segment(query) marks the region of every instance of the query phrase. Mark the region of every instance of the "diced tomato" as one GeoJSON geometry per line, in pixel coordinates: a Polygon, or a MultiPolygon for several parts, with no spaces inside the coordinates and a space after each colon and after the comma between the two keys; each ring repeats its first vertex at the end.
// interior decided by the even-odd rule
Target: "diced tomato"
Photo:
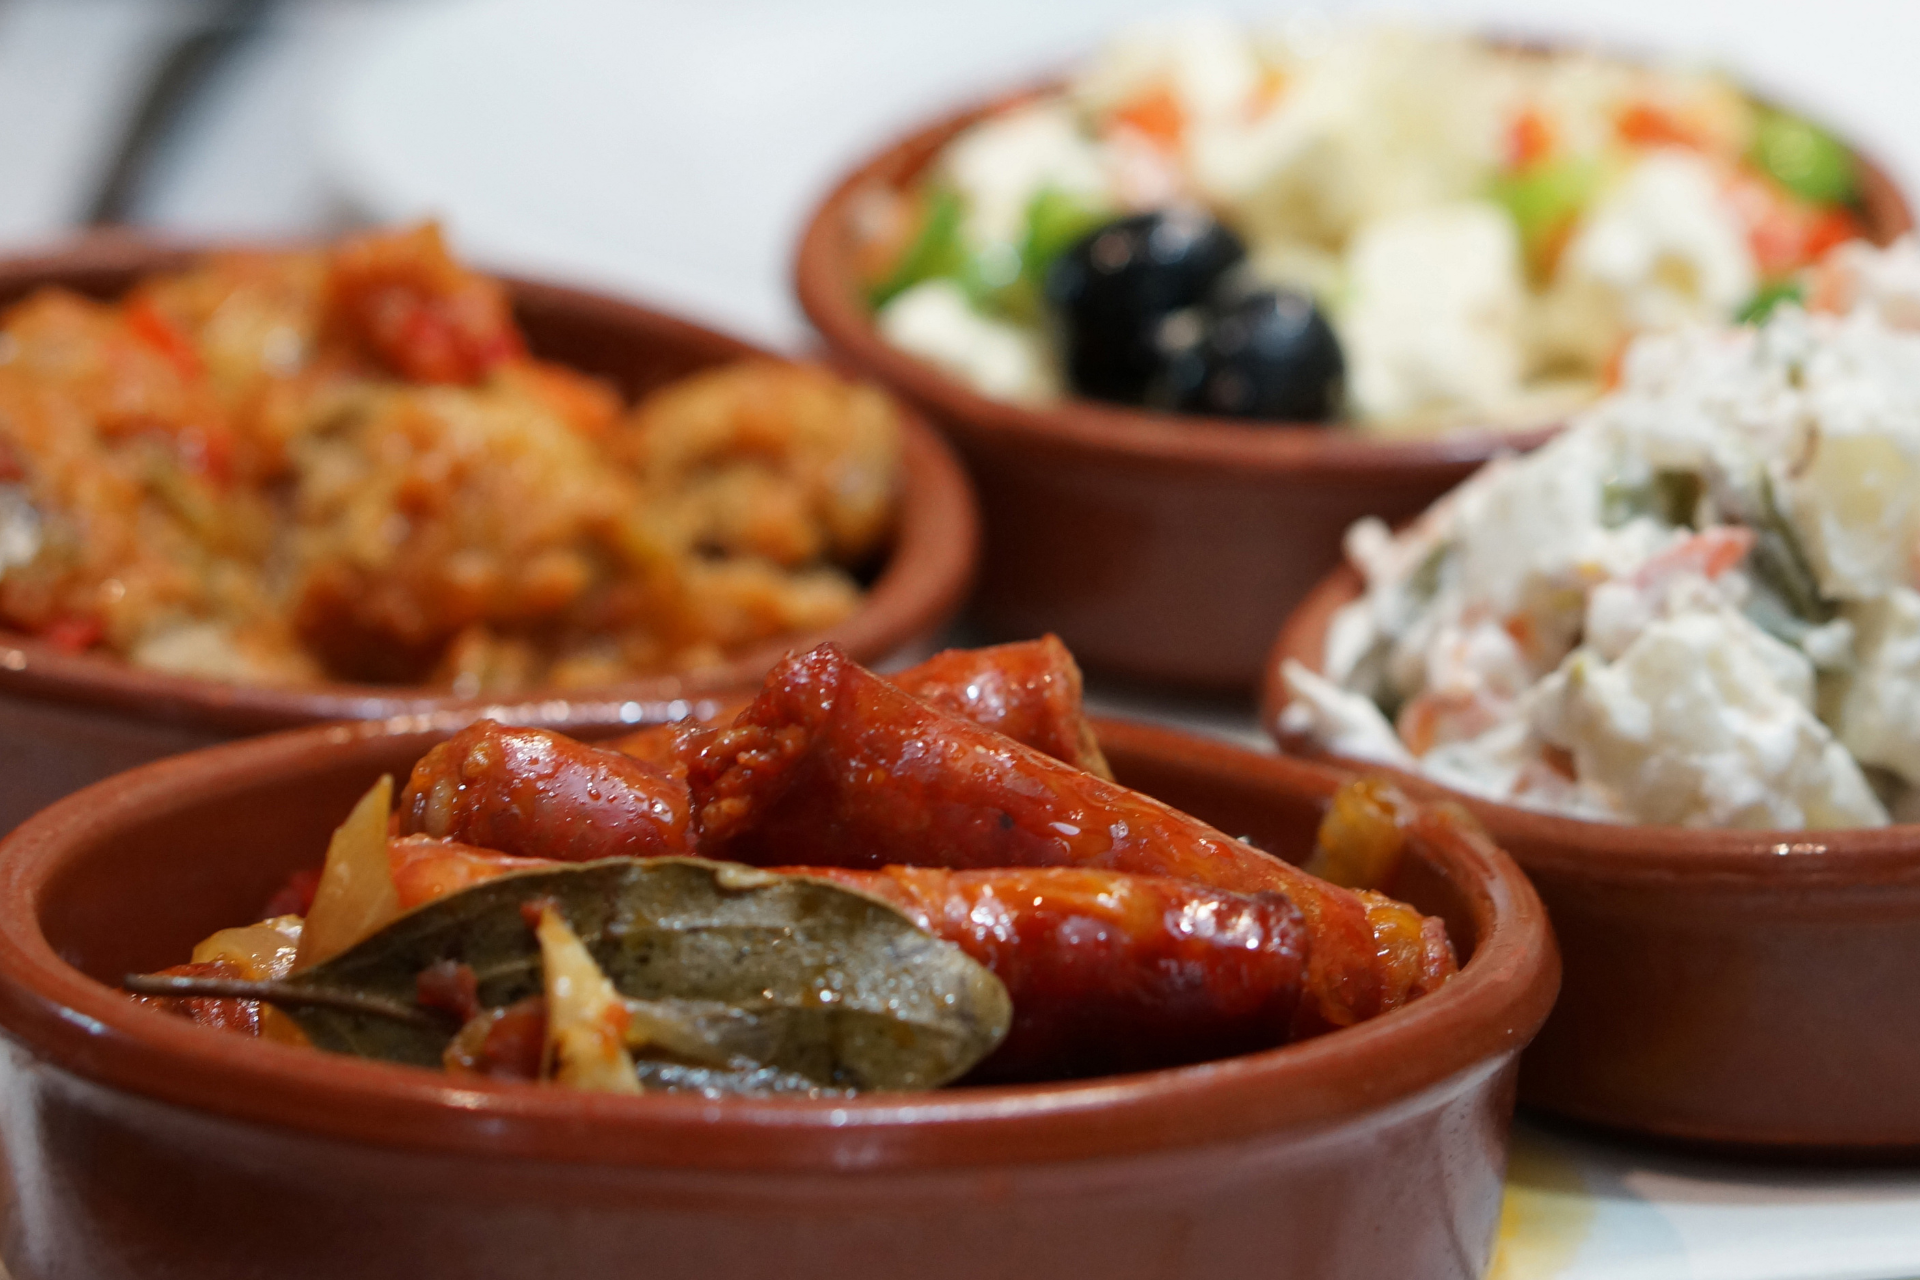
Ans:
{"type": "Polygon", "coordinates": [[[416,975],[416,1003],[423,1007],[440,1009],[452,1015],[463,1025],[480,1013],[477,976],[470,965],[448,959],[437,962],[416,975]]]}
{"type": "Polygon", "coordinates": [[[1516,613],[1502,620],[1501,627],[1513,641],[1523,657],[1536,660],[1541,654],[1542,640],[1538,627],[1528,614],[1516,613]]]}
{"type": "Polygon", "coordinates": [[[485,1039],[482,1054],[482,1068],[487,1074],[502,1078],[539,1079],[546,1047],[547,1015],[544,998],[530,997],[507,1008],[494,1022],[485,1039]]]}
{"type": "Polygon", "coordinates": [[[7,436],[0,434],[0,482],[13,482],[26,478],[25,462],[17,448],[7,436]]]}
{"type": "Polygon", "coordinates": [[[458,334],[448,317],[397,289],[386,291],[381,309],[392,312],[398,322],[392,326],[395,336],[391,353],[407,374],[415,380],[427,382],[468,382],[476,371],[461,348],[458,334]]]}
{"type": "MultiPolygon", "coordinates": [[[[262,1006],[256,1001],[205,997],[135,996],[139,1003],[187,1018],[200,1025],[253,1037],[260,1036],[262,1006]]],[[[158,971],[158,976],[233,979],[247,976],[235,965],[223,959],[208,962],[177,965],[158,971]]]]}
{"type": "Polygon", "coordinates": [[[535,1080],[541,1078],[547,1039],[547,1012],[545,999],[540,996],[531,996],[488,1016],[489,1021],[477,1052],[466,1066],[478,1074],[500,1079],[535,1080]]]}
{"type": "Polygon", "coordinates": [[[1528,167],[1550,155],[1554,148],[1556,136],[1552,123],[1533,108],[1526,108],[1509,125],[1507,144],[1507,164],[1509,169],[1517,171],[1528,167]]]}
{"type": "Polygon", "coordinates": [[[1442,705],[1439,699],[1430,692],[1422,692],[1403,706],[1396,718],[1395,728],[1402,741],[1416,756],[1424,754],[1437,741],[1437,727],[1442,705]]]}
{"type": "Polygon", "coordinates": [[[270,918],[285,915],[298,915],[304,917],[311,911],[321,876],[320,868],[308,868],[292,872],[287,881],[268,901],[263,911],[263,917],[270,918]]]}
{"type": "Polygon", "coordinates": [[[1186,125],[1184,111],[1170,89],[1162,86],[1134,99],[1115,112],[1113,118],[1115,122],[1127,125],[1169,150],[1179,147],[1186,125]]]}
{"type": "Polygon", "coordinates": [[[1807,228],[1803,247],[1807,262],[1817,261],[1833,248],[1848,241],[1862,237],[1865,233],[1861,220],[1853,210],[1842,207],[1830,207],[1814,213],[1807,228]]]}
{"type": "Polygon", "coordinates": [[[68,653],[80,653],[92,648],[101,639],[104,629],[100,619],[76,616],[57,619],[39,632],[40,637],[55,648],[68,653]]]}
{"type": "Polygon", "coordinates": [[[1854,211],[1842,207],[1813,205],[1795,196],[1771,180],[1753,172],[1742,172],[1728,183],[1725,194],[1737,217],[1745,224],[1754,261],[1764,279],[1780,279],[1816,261],[1834,246],[1862,235],[1862,226],[1854,211]]]}
{"type": "Polygon", "coordinates": [[[524,343],[514,321],[506,291],[497,282],[462,268],[449,254],[436,226],[430,223],[401,233],[368,235],[344,242],[332,255],[327,320],[333,330],[351,335],[371,356],[406,378],[425,383],[476,383],[498,364],[524,355],[524,343]]]}
{"type": "Polygon", "coordinates": [[[1646,561],[1635,574],[1635,584],[1649,587],[1679,573],[1694,573],[1712,579],[1735,567],[1744,560],[1756,541],[1754,529],[1737,526],[1714,526],[1697,533],[1646,561]]]}
{"type": "Polygon", "coordinates": [[[530,930],[538,930],[542,915],[555,904],[552,898],[543,896],[523,902],[519,908],[522,919],[530,930]]]}
{"type": "Polygon", "coordinates": [[[180,429],[174,436],[175,451],[184,466],[190,471],[222,485],[230,483],[234,476],[236,444],[232,431],[224,424],[215,422],[206,424],[190,423],[180,429]]]}
{"type": "Polygon", "coordinates": [[[1639,146],[1653,146],[1674,145],[1695,148],[1701,147],[1701,140],[1697,132],[1664,108],[1642,100],[1625,106],[1615,117],[1615,131],[1622,141],[1639,146]]]}
{"type": "Polygon", "coordinates": [[[195,380],[204,374],[204,365],[197,349],[190,338],[159,310],[149,298],[137,297],[126,304],[124,311],[129,329],[136,338],[165,357],[185,380],[195,380]]]}
{"type": "Polygon", "coordinates": [[[1427,690],[1415,696],[1403,706],[1396,720],[1396,732],[1414,755],[1421,755],[1442,742],[1457,741],[1476,736],[1499,721],[1499,709],[1491,699],[1478,692],[1464,693],[1427,690]]]}
{"type": "Polygon", "coordinates": [[[1603,365],[1601,382],[1604,389],[1613,390],[1622,383],[1626,355],[1631,346],[1631,339],[1622,337],[1615,345],[1603,365]]]}

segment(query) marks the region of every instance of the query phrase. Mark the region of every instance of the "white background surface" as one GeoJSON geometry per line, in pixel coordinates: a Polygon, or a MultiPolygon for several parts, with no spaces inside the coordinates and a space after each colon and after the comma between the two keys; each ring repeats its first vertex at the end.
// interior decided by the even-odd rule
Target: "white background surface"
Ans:
{"type": "MultiPolygon", "coordinates": [[[[327,119],[330,167],[359,202],[385,216],[446,208],[476,246],[533,257],[550,269],[594,269],[755,336],[793,342],[804,332],[784,286],[793,233],[831,175],[909,122],[1060,65],[1124,18],[1168,11],[1166,0],[976,0],[931,4],[881,0],[716,0],[670,7],[601,0],[487,0],[422,14],[355,69],[327,119]]],[[[1678,0],[1567,0],[1555,5],[1456,0],[1393,6],[1350,0],[1321,5],[1323,13],[1404,12],[1523,32],[1579,34],[1736,67],[1783,98],[1811,105],[1908,171],[1920,173],[1920,137],[1889,123],[1920,118],[1920,78],[1913,74],[1913,50],[1920,45],[1920,4],[1819,3],[1702,4],[1678,0]]],[[[1270,15],[1304,6],[1222,0],[1214,8],[1270,15]]]]}
{"type": "MultiPolygon", "coordinates": [[[[141,220],[184,231],[264,235],[333,230],[358,218],[442,214],[464,249],[497,265],[540,270],[634,292],[773,343],[797,348],[806,336],[786,291],[788,254],[803,213],[842,165],[920,116],[1055,67],[1119,18],[1167,8],[1144,0],[704,0],[703,4],[603,0],[328,0],[282,6],[271,29],[241,52],[187,123],[142,203],[141,220]]],[[[1897,1280],[1920,1276],[1920,1170],[1831,1171],[1708,1162],[1522,1127],[1502,1280],[1897,1280]]],[[[1536,33],[1587,35],[1732,66],[1779,96],[1807,106],[1880,155],[1902,177],[1920,179],[1920,3],[1642,0],[1569,0],[1553,5],[1440,0],[1395,10],[1536,33]]],[[[84,203],[155,48],[193,9],[149,0],[0,0],[0,252],[60,235],[84,203]]],[[[1106,693],[1105,706],[1181,719],[1258,740],[1244,708],[1106,693]]],[[[1385,8],[1358,2],[1323,6],[1332,14],[1385,8]]],[[[1223,3],[1214,7],[1272,13],[1279,6],[1223,3]]]]}
{"type": "MultiPolygon", "coordinates": [[[[328,229],[351,215],[445,214],[463,244],[493,261],[616,284],[761,338],[796,345],[805,335],[786,292],[787,257],[802,214],[842,165],[915,118],[1057,66],[1119,20],[1192,7],[1158,0],[373,0],[287,0],[268,33],[241,52],[189,123],[140,212],[146,221],[192,230],[257,232],[328,229]]],[[[1908,174],[1920,175],[1920,4],[1888,0],[1706,2],[1702,0],[1433,0],[1421,5],[1329,0],[1322,13],[1397,13],[1517,31],[1589,36],[1732,67],[1780,96],[1808,106],[1908,174]]],[[[0,246],[47,238],[81,207],[152,46],[196,7],[153,0],[0,0],[0,246]]],[[[1261,14],[1302,9],[1299,4],[1223,0],[1212,8],[1261,14]]]]}

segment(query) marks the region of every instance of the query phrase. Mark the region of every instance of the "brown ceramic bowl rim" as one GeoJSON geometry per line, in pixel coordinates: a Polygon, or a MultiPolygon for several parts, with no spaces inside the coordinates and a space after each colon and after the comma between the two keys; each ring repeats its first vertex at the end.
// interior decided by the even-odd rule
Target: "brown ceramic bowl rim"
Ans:
{"type": "MultiPolygon", "coordinates": [[[[117,657],[95,652],[69,653],[33,637],[0,627],[0,695],[104,709],[190,726],[245,732],[345,719],[372,719],[511,703],[598,703],[627,708],[628,722],[659,718],[653,708],[754,683],[782,656],[829,639],[869,661],[930,633],[958,610],[971,583],[980,544],[979,518],[970,483],[953,452],[910,404],[895,398],[903,419],[902,490],[893,544],[855,612],[835,626],[762,642],[715,666],[578,689],[537,689],[502,697],[462,697],[417,686],[386,686],[333,682],[304,686],[247,685],[145,670],[117,657]]],[[[34,252],[0,257],[0,275],[18,279],[78,272],[141,272],[172,269],[210,252],[301,247],[289,242],[186,240],[115,232],[88,236],[34,252]]],[[[566,285],[495,273],[518,302],[635,323],[636,328],[672,335],[676,343],[726,350],[731,358],[791,359],[633,301],[566,285]]]]}
{"type": "MultiPolygon", "coordinates": [[[[1463,427],[1438,434],[1400,437],[1367,434],[1349,424],[1247,423],[1225,418],[1132,409],[1075,396],[1041,407],[987,397],[931,363],[895,348],[880,334],[856,287],[840,239],[862,194],[877,187],[895,187],[921,171],[947,140],[978,120],[1054,91],[1063,82],[1057,77],[963,107],[905,134],[858,163],[835,184],[810,215],[797,246],[793,266],[794,287],[801,307],[831,349],[949,422],[987,439],[1033,439],[1080,450],[1094,450],[1145,464],[1234,469],[1257,474],[1335,475],[1361,480],[1427,470],[1442,471],[1509,451],[1528,451],[1558,432],[1561,422],[1531,427],[1463,427]]],[[[1914,224],[1903,195],[1877,162],[1849,141],[1887,225],[1876,228],[1889,240],[1914,224]]]]}
{"type": "MultiPolygon", "coordinates": [[[[40,895],[70,849],[95,842],[118,828],[301,774],[319,759],[333,765],[380,759],[397,738],[413,737],[422,747],[462,721],[447,713],[376,723],[318,726],[205,749],[144,766],[82,790],[35,816],[0,844],[0,1026],[37,1056],[104,1088],[234,1119],[400,1149],[537,1157],[592,1164],[661,1164],[718,1169],[819,1168],[872,1171],[1106,1157],[1232,1141],[1253,1131],[1319,1132],[1364,1114],[1406,1106],[1457,1075],[1495,1069],[1496,1060],[1522,1046],[1544,1021],[1558,984],[1558,959],[1542,906],[1518,868],[1469,821],[1438,821],[1430,860],[1455,886],[1473,917],[1478,946],[1457,977],[1437,992],[1362,1025],[1288,1047],[1198,1066],[1068,1084],[815,1100],[586,1095],[502,1082],[471,1089],[431,1072],[223,1035],[137,1004],[62,960],[39,928],[40,895]]],[[[1102,721],[1099,730],[1108,743],[1152,752],[1250,782],[1325,795],[1345,774],[1145,724],[1102,721]]]]}
{"type": "Polygon", "coordinates": [[[1442,469],[1491,456],[1502,449],[1529,449],[1552,435],[1557,426],[1508,431],[1466,430],[1415,439],[1382,439],[1330,424],[1245,423],[1225,418],[1136,410],[1078,397],[1039,407],[986,396],[935,366],[894,347],[881,336],[854,285],[836,240],[863,192],[912,175],[924,165],[909,163],[913,154],[936,148],[971,123],[1047,92],[1044,86],[1021,89],[954,112],[895,141],[847,173],[814,210],[804,229],[794,259],[794,288],[803,311],[831,347],[943,418],[961,421],[988,436],[1040,439],[1129,457],[1144,463],[1233,468],[1258,473],[1398,474],[1410,466],[1442,469]]]}
{"type": "Polygon", "coordinates": [[[1528,871],[1549,871],[1601,881],[1644,884],[1673,882],[1778,888],[1784,880],[1812,889],[1910,880],[1920,888],[1920,824],[1893,824],[1886,827],[1814,830],[1754,830],[1609,823],[1534,810],[1457,791],[1424,775],[1330,752],[1280,726],[1280,716],[1288,700],[1281,668],[1290,658],[1317,672],[1322,659],[1326,624],[1339,606],[1359,597],[1363,582],[1351,564],[1340,566],[1313,589],[1283,625],[1263,672],[1259,712],[1264,726],[1285,752],[1300,758],[1390,774],[1423,798],[1448,797],[1466,806],[1528,871]]]}

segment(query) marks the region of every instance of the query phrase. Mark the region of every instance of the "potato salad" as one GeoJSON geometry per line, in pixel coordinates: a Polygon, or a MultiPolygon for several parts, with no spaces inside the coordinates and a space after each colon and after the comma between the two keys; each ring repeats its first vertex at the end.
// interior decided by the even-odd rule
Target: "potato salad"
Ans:
{"type": "Polygon", "coordinates": [[[870,299],[882,335],[996,398],[1043,403],[1067,394],[1187,413],[1299,422],[1342,420],[1390,434],[1553,421],[1600,393],[1632,335],[1764,308],[1791,275],[1860,230],[1860,165],[1847,148],[1811,123],[1761,103],[1723,75],[1575,50],[1519,48],[1454,33],[1294,19],[1261,29],[1196,19],[1121,33],[1058,88],[990,113],[957,134],[911,184],[871,208],[870,299]]]}
{"type": "Polygon", "coordinates": [[[1760,326],[1702,326],[1638,341],[1626,355],[1621,386],[1537,453],[1494,461],[1397,535],[1373,519],[1355,525],[1346,545],[1366,589],[1332,621],[1319,674],[1289,662],[1282,729],[1342,754],[1413,769],[1469,793],[1576,816],[1621,822],[1772,829],[1854,827],[1920,819],[1920,253],[1910,239],[1884,251],[1856,243],[1836,250],[1808,282],[1807,307],[1781,306],[1760,326]]]}

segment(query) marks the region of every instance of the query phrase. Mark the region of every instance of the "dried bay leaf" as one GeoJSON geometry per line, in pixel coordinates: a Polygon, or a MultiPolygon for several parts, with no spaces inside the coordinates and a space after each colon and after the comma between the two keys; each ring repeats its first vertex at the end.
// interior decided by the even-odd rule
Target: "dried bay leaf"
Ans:
{"type": "Polygon", "coordinates": [[[687,1064],[726,1067],[743,1060],[758,1063],[768,1060],[779,1042],[780,1028],[733,1005],[711,1000],[639,1000],[627,998],[630,1047],[642,1046],[651,1057],[676,1059],[687,1064]]]}
{"type": "MultiPolygon", "coordinates": [[[[991,972],[885,903],[827,882],[692,858],[614,859],[500,877],[421,906],[341,954],[288,980],[301,988],[366,995],[411,1005],[418,973],[439,961],[465,963],[476,973],[480,1004],[495,1008],[543,992],[539,945],[521,906],[550,899],[623,997],[661,1003],[658,1041],[669,1056],[740,1059],[832,1089],[923,1089],[956,1079],[1000,1042],[1012,1015],[1006,989],[991,972]]],[[[452,1032],[343,1008],[288,1008],[315,1044],[333,1051],[437,1067],[452,1032]]]]}

